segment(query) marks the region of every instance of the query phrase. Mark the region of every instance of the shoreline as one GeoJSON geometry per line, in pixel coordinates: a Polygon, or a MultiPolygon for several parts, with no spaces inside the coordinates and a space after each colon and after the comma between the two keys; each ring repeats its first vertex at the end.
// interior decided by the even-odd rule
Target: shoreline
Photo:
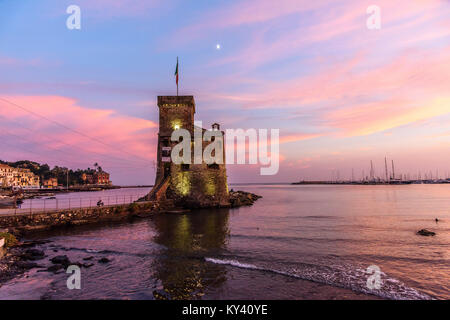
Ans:
{"type": "MultiPolygon", "coordinates": [[[[231,275],[226,286],[226,290],[221,291],[209,290],[199,297],[206,301],[229,299],[259,299],[284,300],[285,298],[279,296],[279,293],[269,288],[283,283],[284,290],[283,294],[289,293],[291,300],[387,300],[376,295],[357,291],[336,285],[322,283],[305,279],[296,278],[263,270],[256,270],[246,269],[225,265],[227,273],[231,275]],[[256,287],[242,289],[241,282],[249,278],[259,285],[256,287]],[[256,296],[257,292],[263,292],[263,296],[256,296]]],[[[14,280],[23,277],[28,277],[27,273],[35,274],[40,273],[49,274],[44,277],[52,277],[64,274],[69,265],[77,265],[83,270],[87,270],[92,267],[97,268],[108,268],[114,265],[116,259],[108,257],[107,252],[91,252],[85,249],[76,249],[76,254],[67,247],[62,247],[50,239],[54,236],[50,234],[43,237],[39,236],[26,239],[17,246],[9,249],[7,254],[0,259],[0,288],[6,285],[14,285],[14,280]]],[[[186,299],[186,296],[169,295],[163,290],[153,290],[153,299],[171,300],[186,299]]],[[[206,257],[195,257],[206,264],[211,264],[206,257]]],[[[104,227],[99,225],[93,227],[94,229],[104,227]]],[[[120,299],[120,297],[114,297],[111,299],[120,299]]]]}
{"type": "MultiPolygon", "coordinates": [[[[168,202],[137,201],[129,204],[107,207],[101,207],[85,209],[63,209],[59,212],[55,212],[11,215],[0,215],[0,230],[13,235],[18,239],[19,243],[9,248],[0,248],[3,252],[0,256],[0,286],[4,283],[24,273],[29,270],[42,267],[34,261],[42,260],[46,253],[33,256],[33,252],[38,252],[29,249],[43,243],[47,243],[47,240],[33,241],[20,241],[28,235],[37,234],[44,231],[55,230],[62,230],[78,226],[90,225],[96,227],[101,227],[107,223],[129,221],[147,218],[156,214],[163,214],[180,213],[184,214],[191,210],[175,210],[172,203],[168,202]]],[[[249,206],[262,197],[248,192],[230,190],[230,208],[235,208],[243,206],[249,206]]]]}
{"type": "Polygon", "coordinates": [[[0,258],[0,287],[7,282],[22,275],[28,271],[34,268],[38,268],[40,266],[31,260],[33,259],[25,259],[26,248],[30,248],[34,246],[41,242],[32,243],[33,241],[27,242],[22,242],[17,245],[13,247],[7,248],[0,248],[1,253],[0,258]]]}

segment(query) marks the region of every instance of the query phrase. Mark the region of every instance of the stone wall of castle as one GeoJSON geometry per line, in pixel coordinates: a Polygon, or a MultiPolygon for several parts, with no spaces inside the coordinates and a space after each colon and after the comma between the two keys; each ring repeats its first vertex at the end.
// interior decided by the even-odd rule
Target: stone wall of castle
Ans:
{"type": "MultiPolygon", "coordinates": [[[[179,128],[187,129],[191,134],[193,145],[194,133],[194,124],[195,104],[193,96],[164,96],[158,98],[158,105],[160,113],[159,122],[160,129],[158,139],[158,155],[157,174],[155,184],[156,187],[168,176],[170,180],[166,193],[166,198],[174,200],[176,205],[184,207],[194,208],[201,207],[226,207],[230,205],[227,181],[226,168],[225,163],[219,164],[208,165],[204,162],[195,165],[192,157],[191,164],[183,165],[175,164],[169,161],[170,153],[167,149],[172,149],[178,142],[171,141],[170,137],[173,131],[179,128]]],[[[211,142],[202,141],[202,151],[211,142]]],[[[224,158],[225,159],[224,145],[222,145],[224,158]]]]}

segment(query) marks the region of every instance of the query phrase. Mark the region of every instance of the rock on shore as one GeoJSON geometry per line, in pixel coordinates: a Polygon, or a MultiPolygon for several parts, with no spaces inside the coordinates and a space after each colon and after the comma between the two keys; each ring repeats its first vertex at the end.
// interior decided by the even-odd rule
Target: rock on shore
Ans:
{"type": "Polygon", "coordinates": [[[59,264],[64,266],[68,266],[71,263],[69,259],[66,255],[58,255],[60,256],[56,256],[49,260],[54,264],[59,264]]]}
{"type": "Polygon", "coordinates": [[[434,232],[430,231],[426,229],[422,229],[417,232],[418,235],[427,236],[434,236],[437,234],[434,232]]]}
{"type": "MultiPolygon", "coordinates": [[[[89,268],[94,266],[94,262],[89,262],[94,259],[94,256],[89,256],[82,258],[86,263],[74,261],[71,261],[67,255],[58,255],[54,256],[50,253],[48,256],[47,253],[51,252],[56,252],[59,250],[52,249],[52,245],[42,247],[41,245],[51,242],[47,240],[37,240],[33,241],[19,242],[13,246],[3,249],[0,253],[0,287],[4,283],[32,269],[38,269],[37,272],[46,272],[61,273],[71,265],[76,265],[83,268],[89,268]]],[[[112,260],[105,257],[100,258],[97,263],[104,264],[111,262],[112,260]]]]}
{"type": "Polygon", "coordinates": [[[5,251],[4,255],[0,259],[0,286],[5,282],[23,273],[28,270],[42,267],[34,260],[40,260],[44,258],[44,252],[40,250],[34,249],[28,249],[33,246],[37,243],[29,242],[24,243],[16,244],[15,245],[6,249],[2,249],[5,251]]]}
{"type": "Polygon", "coordinates": [[[231,190],[229,193],[231,207],[249,206],[253,205],[254,202],[262,197],[258,195],[252,193],[241,191],[235,191],[231,190]]]}

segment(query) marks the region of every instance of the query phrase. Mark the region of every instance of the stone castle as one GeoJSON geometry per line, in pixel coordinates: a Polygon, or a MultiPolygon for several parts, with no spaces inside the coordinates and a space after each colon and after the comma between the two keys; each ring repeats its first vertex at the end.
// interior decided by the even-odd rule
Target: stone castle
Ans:
{"type": "MultiPolygon", "coordinates": [[[[207,129],[194,127],[195,102],[193,96],[158,96],[159,120],[159,127],[157,157],[157,169],[154,187],[148,196],[152,199],[159,200],[173,200],[175,205],[187,208],[226,207],[230,205],[226,171],[224,143],[222,143],[223,153],[223,160],[221,164],[214,163],[208,164],[203,161],[195,165],[192,154],[190,164],[174,164],[171,159],[171,151],[178,141],[171,141],[171,135],[174,130],[183,128],[189,131],[192,138],[190,145],[194,145],[194,130],[200,130],[203,134],[207,129]]],[[[202,151],[212,142],[202,140],[202,151]]],[[[220,130],[219,124],[215,123],[211,129],[220,130]]]]}

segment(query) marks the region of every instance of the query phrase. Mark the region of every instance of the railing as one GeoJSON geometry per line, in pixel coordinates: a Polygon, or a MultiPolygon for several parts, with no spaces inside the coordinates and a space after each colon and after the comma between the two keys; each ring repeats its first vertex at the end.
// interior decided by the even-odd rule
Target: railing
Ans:
{"type": "Polygon", "coordinates": [[[24,200],[24,202],[16,208],[12,209],[0,209],[0,216],[5,215],[22,215],[27,214],[48,213],[74,209],[88,209],[98,207],[110,207],[132,203],[141,198],[147,195],[147,193],[141,193],[137,194],[113,195],[103,195],[83,197],[75,197],[37,198],[24,200]]]}

